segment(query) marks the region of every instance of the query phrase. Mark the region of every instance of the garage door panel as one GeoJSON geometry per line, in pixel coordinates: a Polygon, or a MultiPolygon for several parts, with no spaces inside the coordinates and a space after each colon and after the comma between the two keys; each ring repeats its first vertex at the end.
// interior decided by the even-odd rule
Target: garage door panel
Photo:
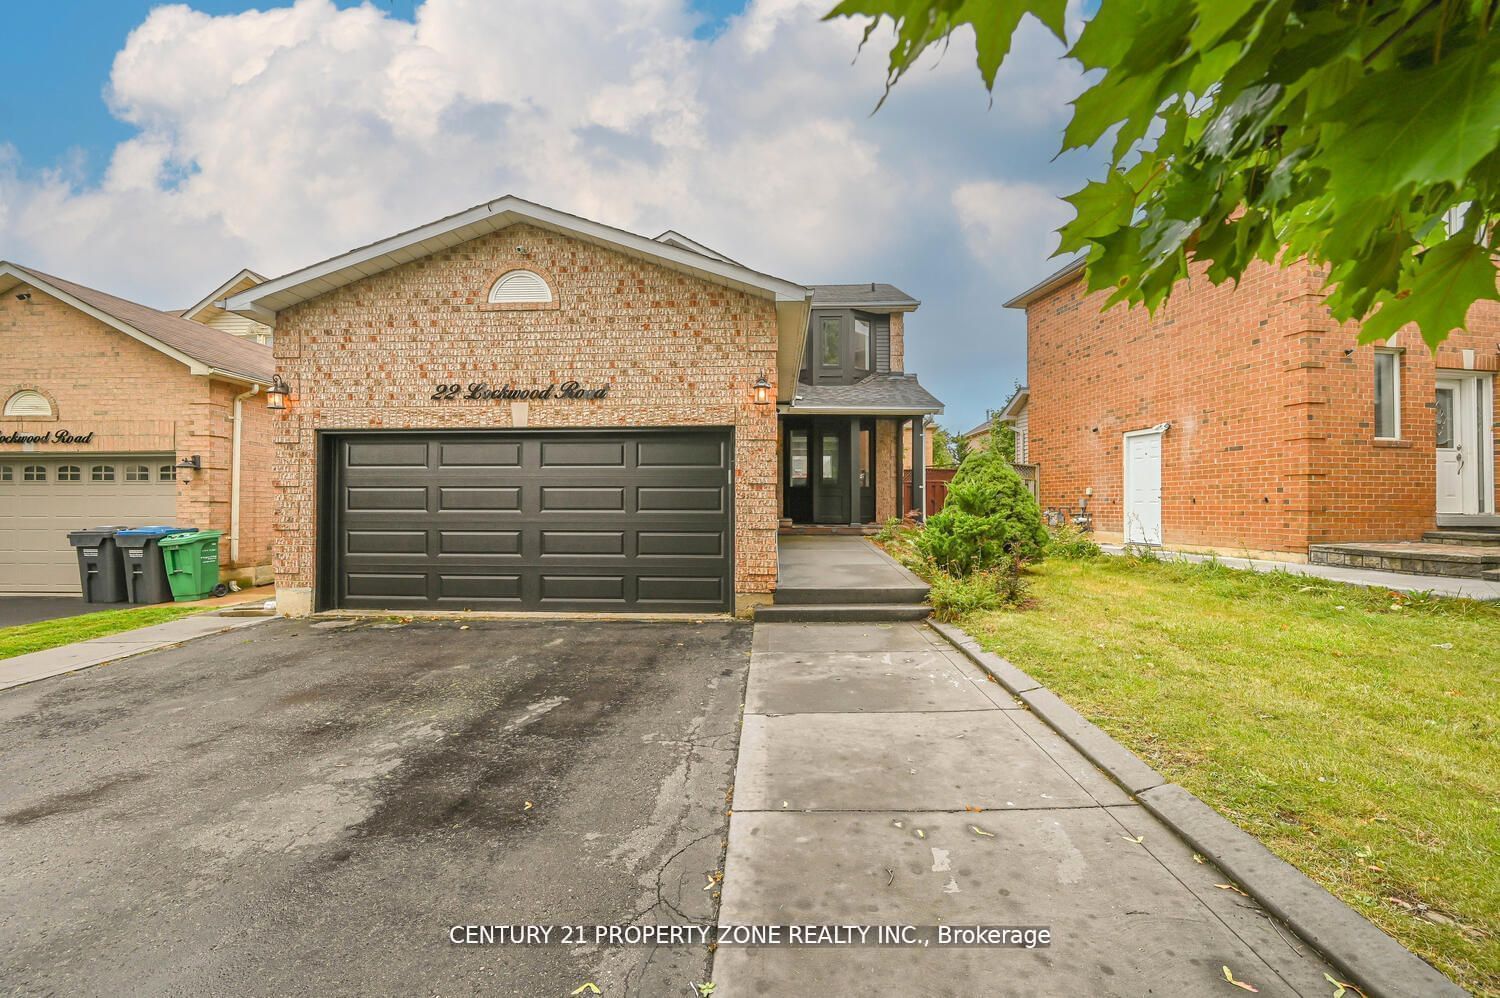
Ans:
{"type": "Polygon", "coordinates": [[[467,601],[477,599],[517,602],[521,601],[523,583],[520,574],[461,574],[444,572],[437,576],[437,599],[467,601]]]}
{"type": "Polygon", "coordinates": [[[549,602],[590,603],[625,603],[626,576],[622,575],[578,575],[544,574],[540,576],[541,586],[540,598],[544,604],[549,602]]]}
{"type": "Polygon", "coordinates": [[[384,468],[415,467],[425,469],[428,463],[428,445],[424,442],[364,442],[352,441],[347,444],[345,462],[347,468],[384,468]]]}
{"type": "Polygon", "coordinates": [[[722,441],[708,438],[691,438],[687,439],[664,439],[652,441],[642,441],[637,444],[637,466],[641,468],[662,467],[668,468],[697,467],[720,469],[726,467],[726,450],[722,441]]]}
{"type": "Polygon", "coordinates": [[[438,530],[437,552],[442,555],[515,556],[521,553],[522,536],[519,530],[488,531],[482,530],[438,530]]]}
{"type": "Polygon", "coordinates": [[[625,512],[625,488],[574,486],[541,486],[540,491],[540,511],[544,513],[585,511],[594,512],[625,512]]]}
{"type": "Polygon", "coordinates": [[[625,443],[617,441],[542,441],[540,447],[540,463],[543,468],[587,467],[600,468],[623,468],[625,464],[625,443]]]}
{"type": "Polygon", "coordinates": [[[660,577],[643,575],[638,578],[637,597],[639,603],[668,603],[691,602],[706,604],[715,604],[723,601],[723,579],[716,576],[695,577],[687,576],[660,577]]]}
{"type": "Polygon", "coordinates": [[[521,510],[521,489],[515,486],[507,487],[462,486],[458,487],[438,487],[438,510],[442,512],[455,511],[460,512],[476,510],[517,511],[521,510]]]}
{"type": "Polygon", "coordinates": [[[513,441],[500,442],[463,442],[443,443],[439,445],[439,469],[445,469],[473,467],[490,468],[519,467],[521,463],[521,443],[513,441]]]}
{"type": "Polygon", "coordinates": [[[624,557],[626,552],[626,535],[624,531],[585,531],[541,530],[540,535],[540,554],[544,556],[554,556],[624,557]]]}
{"type": "Polygon", "coordinates": [[[340,467],[334,536],[339,537],[332,603],[350,607],[599,610],[705,611],[727,609],[732,603],[731,509],[727,484],[730,435],[724,430],[702,431],[497,431],[492,434],[411,430],[412,440],[385,434],[370,443],[405,443],[408,451],[368,449],[364,459],[389,461],[399,452],[414,457],[418,445],[432,458],[430,465],[340,467]],[[416,489],[433,500],[417,509],[416,489]]]}
{"type": "Polygon", "coordinates": [[[425,487],[388,487],[352,486],[346,490],[345,507],[351,511],[380,511],[425,512],[427,508],[427,491],[425,487]]]}

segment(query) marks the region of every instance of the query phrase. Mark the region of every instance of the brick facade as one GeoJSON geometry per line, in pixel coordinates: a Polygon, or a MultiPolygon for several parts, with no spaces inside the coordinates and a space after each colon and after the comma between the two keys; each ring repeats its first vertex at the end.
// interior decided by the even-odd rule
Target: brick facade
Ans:
{"type": "Polygon", "coordinates": [[[735,445],[735,589],[741,606],[775,588],[778,490],[776,406],[754,404],[751,387],[761,372],[776,377],[777,319],[773,302],[535,226],[517,224],[326,293],[280,312],[274,343],[278,369],[294,390],[294,404],[276,420],[277,596],[283,612],[304,612],[312,606],[317,540],[317,431],[322,430],[388,429],[733,426],[735,445]],[[479,382],[544,385],[574,380],[586,385],[609,384],[607,398],[563,404],[431,400],[434,384],[479,382]],[[490,308],[485,299],[496,276],[516,266],[537,272],[552,281],[555,308],[490,308]]]}
{"type": "MultiPolygon", "coordinates": [[[[179,460],[197,453],[203,464],[190,483],[177,482],[177,521],[200,528],[224,531],[220,563],[235,577],[253,574],[253,569],[269,565],[271,540],[271,421],[261,396],[242,405],[241,525],[238,561],[230,561],[233,398],[247,386],[191,373],[184,364],[34,287],[24,303],[8,293],[0,301],[0,403],[20,389],[38,390],[52,402],[53,418],[0,417],[0,433],[44,431],[57,428],[94,435],[87,445],[33,449],[38,454],[171,453],[179,460]]],[[[0,445],[5,454],[28,452],[22,445],[0,445]]]]}
{"type": "Polygon", "coordinates": [[[1500,304],[1480,302],[1469,315],[1471,332],[1453,335],[1434,356],[1409,326],[1384,345],[1401,348],[1401,438],[1392,442],[1374,438],[1374,350],[1357,345],[1357,325],[1334,323],[1323,303],[1322,276],[1304,263],[1285,267],[1254,264],[1238,285],[1215,286],[1196,273],[1153,318],[1143,308],[1099,310],[1106,293],[1085,296],[1077,279],[1028,302],[1029,458],[1039,466],[1042,506],[1075,509],[1089,487],[1095,527],[1103,538],[1123,535],[1123,433],[1171,422],[1162,444],[1162,524],[1164,545],[1299,556],[1313,543],[1360,540],[1415,540],[1436,523],[1434,380],[1438,369],[1496,371],[1500,338],[1500,304]]]}

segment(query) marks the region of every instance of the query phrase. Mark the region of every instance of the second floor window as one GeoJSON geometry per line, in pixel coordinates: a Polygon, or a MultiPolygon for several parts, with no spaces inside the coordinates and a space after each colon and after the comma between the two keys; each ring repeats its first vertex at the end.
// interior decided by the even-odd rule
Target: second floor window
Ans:
{"type": "Polygon", "coordinates": [[[841,367],[842,361],[842,319],[837,316],[825,316],[820,319],[819,352],[820,366],[827,368],[841,367]]]}
{"type": "Polygon", "coordinates": [[[871,325],[869,320],[856,316],[853,321],[853,366],[857,371],[864,372],[870,370],[871,325]]]}

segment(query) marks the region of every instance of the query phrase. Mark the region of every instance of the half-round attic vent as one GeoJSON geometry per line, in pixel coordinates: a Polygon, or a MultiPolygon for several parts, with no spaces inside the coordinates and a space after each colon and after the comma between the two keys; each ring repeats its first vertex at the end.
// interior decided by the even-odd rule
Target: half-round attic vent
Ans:
{"type": "Polygon", "coordinates": [[[531,271],[518,269],[507,272],[498,279],[490,291],[488,301],[492,304],[505,304],[526,303],[541,304],[550,303],[553,299],[551,289],[541,276],[531,271]]]}
{"type": "Polygon", "coordinates": [[[18,391],[8,399],[4,407],[4,415],[16,417],[51,417],[53,413],[50,403],[47,398],[38,392],[31,390],[18,391]]]}

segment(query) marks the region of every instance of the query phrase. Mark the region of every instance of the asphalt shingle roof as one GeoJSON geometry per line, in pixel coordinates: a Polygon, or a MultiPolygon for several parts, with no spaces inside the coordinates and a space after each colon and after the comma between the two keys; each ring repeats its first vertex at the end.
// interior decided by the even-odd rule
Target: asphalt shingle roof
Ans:
{"type": "Polygon", "coordinates": [[[868,409],[872,412],[894,411],[909,414],[937,414],[943,411],[943,403],[921,386],[914,374],[887,373],[872,375],[856,383],[845,385],[818,385],[798,384],[796,397],[788,412],[825,409],[852,410],[868,409]]]}
{"type": "Polygon", "coordinates": [[[215,370],[267,383],[271,380],[275,365],[270,347],[186,319],[17,264],[12,264],[16,270],[34,277],[38,282],[52,286],[177,351],[215,370]]]}
{"type": "Polygon", "coordinates": [[[814,293],[812,307],[827,307],[873,305],[896,305],[914,308],[921,303],[893,285],[885,283],[870,282],[855,284],[818,284],[808,285],[814,293]]]}

